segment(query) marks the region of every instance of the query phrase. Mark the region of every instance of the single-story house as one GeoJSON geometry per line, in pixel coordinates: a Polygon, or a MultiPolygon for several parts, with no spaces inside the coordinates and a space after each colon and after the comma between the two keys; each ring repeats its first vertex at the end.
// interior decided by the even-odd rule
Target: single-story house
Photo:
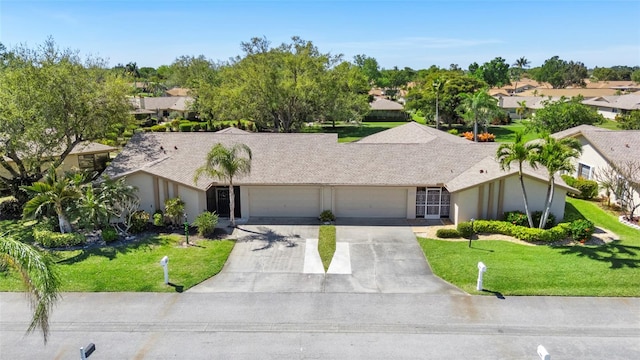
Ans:
{"type": "Polygon", "coordinates": [[[373,101],[370,104],[370,112],[365,116],[365,121],[404,121],[408,119],[408,115],[405,111],[403,105],[398,102],[379,97],[375,97],[373,101]]]}
{"type": "MultiPolygon", "coordinates": [[[[102,172],[106,167],[110,159],[110,153],[118,150],[117,148],[93,142],[84,142],[75,146],[58,169],[58,172],[62,173],[66,171],[76,170],[102,172]]],[[[7,178],[12,178],[11,173],[2,167],[0,167],[0,176],[7,178]]],[[[14,161],[6,157],[3,159],[11,166],[15,167],[14,161]]],[[[57,152],[54,152],[51,156],[55,156],[57,152]]]]}
{"type": "MultiPolygon", "coordinates": [[[[337,134],[318,134],[244,133],[239,131],[220,133],[136,133],[104,173],[113,178],[126,177],[126,182],[137,187],[141,202],[140,209],[151,213],[163,209],[165,200],[178,197],[185,201],[189,222],[203,211],[215,211],[222,217],[229,216],[229,198],[228,183],[203,177],[197,183],[193,180],[196,169],[204,164],[207,152],[218,143],[228,146],[239,143],[249,146],[253,154],[251,174],[235,179],[235,216],[244,219],[255,217],[317,217],[324,210],[331,210],[337,217],[359,218],[446,219],[456,223],[473,219],[499,219],[505,211],[523,210],[523,202],[516,166],[509,171],[501,171],[495,157],[498,143],[477,143],[413,122],[403,125],[372,135],[353,143],[338,143],[337,134]]],[[[532,210],[542,210],[547,189],[547,174],[545,170],[525,168],[525,179],[532,210]]],[[[566,191],[574,191],[559,179],[551,210],[558,219],[563,219],[566,191]]]]}
{"type": "MultiPolygon", "coordinates": [[[[588,125],[582,125],[558,132],[551,135],[558,139],[572,137],[577,139],[581,142],[583,151],[581,155],[575,162],[576,171],[572,175],[575,177],[580,177],[591,180],[598,180],[598,173],[604,171],[613,164],[623,164],[627,161],[636,161],[640,162],[640,130],[611,130],[588,125]]],[[[640,203],[640,194],[635,194],[636,203],[640,203]]],[[[640,173],[638,173],[635,181],[640,181],[640,173]]],[[[601,194],[604,194],[604,190],[601,190],[601,194]]]]}
{"type": "Polygon", "coordinates": [[[165,96],[163,97],[135,97],[130,99],[133,109],[132,114],[147,114],[155,117],[159,119],[167,118],[171,112],[178,112],[184,118],[188,118],[191,111],[192,113],[191,106],[194,100],[192,97],[186,96],[165,96]]]}
{"type": "Polygon", "coordinates": [[[600,114],[609,119],[614,119],[619,114],[625,114],[634,110],[640,110],[640,93],[629,94],[616,96],[602,96],[590,99],[584,100],[583,104],[595,107],[600,114]]]}
{"type": "Polygon", "coordinates": [[[535,113],[536,110],[543,108],[546,101],[554,102],[561,99],[557,97],[531,96],[494,96],[498,101],[498,106],[507,112],[511,119],[521,119],[516,110],[521,107],[520,105],[524,100],[524,104],[527,110],[527,114],[523,117],[528,117],[535,113]]]}

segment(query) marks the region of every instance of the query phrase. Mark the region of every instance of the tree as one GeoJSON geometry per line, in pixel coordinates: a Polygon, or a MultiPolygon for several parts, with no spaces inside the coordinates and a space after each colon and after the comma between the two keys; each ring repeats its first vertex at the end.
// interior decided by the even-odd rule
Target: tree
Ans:
{"type": "Polygon", "coordinates": [[[574,97],[569,100],[562,98],[557,101],[546,100],[542,102],[544,107],[536,111],[535,115],[531,120],[531,126],[539,132],[546,132],[555,133],[573,127],[584,124],[589,125],[594,125],[604,122],[604,117],[598,113],[596,109],[586,105],[582,104],[582,97],[574,97]]]}
{"type": "Polygon", "coordinates": [[[631,80],[635,82],[640,84],[640,69],[633,71],[633,73],[631,75],[631,80]]]}
{"type": "Polygon", "coordinates": [[[539,143],[526,143],[524,140],[524,131],[515,131],[515,141],[512,143],[504,143],[499,146],[496,155],[497,160],[499,161],[501,170],[509,170],[511,163],[516,162],[518,163],[518,173],[523,195],[525,211],[530,228],[534,227],[532,216],[528,204],[528,199],[525,187],[522,169],[523,163],[528,163],[534,170],[537,166],[536,159],[540,150],[540,146],[539,143]]]}
{"type": "Polygon", "coordinates": [[[545,206],[539,226],[540,229],[544,228],[549,215],[555,190],[555,176],[562,172],[573,172],[575,168],[572,161],[578,158],[582,152],[582,146],[578,139],[572,138],[565,138],[558,140],[548,135],[545,135],[539,152],[534,160],[547,169],[549,177],[548,182],[547,196],[545,202],[545,206]]]}
{"type": "Polygon", "coordinates": [[[626,219],[631,222],[635,220],[634,215],[635,211],[640,207],[640,202],[638,202],[638,196],[640,196],[640,161],[637,159],[628,159],[628,160],[612,163],[611,166],[618,175],[618,183],[615,191],[616,197],[623,208],[627,211],[626,219]]]}
{"type": "Polygon", "coordinates": [[[583,63],[571,61],[569,62],[561,59],[557,56],[553,56],[552,58],[546,60],[542,66],[538,70],[533,73],[535,80],[542,82],[547,82],[552,85],[553,88],[565,88],[568,86],[574,85],[585,86],[584,79],[588,76],[588,72],[583,63]]]}
{"type": "Polygon", "coordinates": [[[354,56],[354,63],[363,73],[366,76],[369,86],[372,86],[378,82],[381,75],[379,66],[377,61],[374,57],[369,57],[363,54],[358,55],[354,56]]]}
{"type": "Polygon", "coordinates": [[[33,315],[32,320],[27,330],[27,334],[38,328],[42,329],[44,343],[47,342],[49,331],[49,319],[53,306],[58,299],[59,295],[60,282],[52,260],[47,254],[38,251],[34,248],[26,244],[16,240],[4,234],[0,234],[0,266],[4,267],[8,267],[16,271],[25,287],[33,310],[33,315]]]}
{"type": "Polygon", "coordinates": [[[498,100],[488,94],[487,89],[482,89],[470,94],[463,94],[463,100],[460,106],[460,110],[464,118],[468,121],[473,123],[474,141],[477,142],[478,128],[479,123],[483,127],[486,132],[489,119],[494,115],[500,111],[498,104],[498,100]]]}
{"type": "Polygon", "coordinates": [[[500,57],[497,57],[492,60],[483,64],[482,67],[482,77],[485,82],[491,87],[500,87],[510,83],[509,70],[509,66],[504,59],[500,57]]]}
{"type": "Polygon", "coordinates": [[[446,82],[439,78],[435,79],[432,84],[434,91],[436,95],[436,104],[435,108],[436,112],[435,117],[436,129],[439,129],[439,98],[440,94],[444,89],[445,84],[446,82]]]}
{"type": "Polygon", "coordinates": [[[595,67],[592,73],[591,77],[596,81],[612,81],[621,80],[618,72],[610,68],[600,67],[602,68],[596,67],[595,67]]]}
{"type": "Polygon", "coordinates": [[[26,218],[38,218],[48,215],[49,209],[53,209],[58,218],[59,225],[61,233],[67,233],[72,231],[69,215],[75,200],[81,197],[80,183],[73,180],[73,176],[67,175],[60,177],[56,174],[55,168],[50,167],[48,172],[43,181],[36,182],[29,186],[24,186],[23,189],[31,196],[30,200],[25,203],[23,210],[23,216],[26,218]]]}
{"type": "Polygon", "coordinates": [[[130,104],[126,96],[130,89],[125,80],[109,73],[100,59],[89,59],[83,62],[75,51],[58,49],[50,38],[39,49],[18,48],[13,52],[14,56],[0,73],[0,164],[3,171],[0,180],[22,204],[26,201],[25,193],[19,189],[24,185],[29,185],[42,178],[50,164],[56,168],[60,166],[74,147],[82,142],[103,138],[115,124],[126,124],[130,118],[130,104]]]}
{"type": "Polygon", "coordinates": [[[334,129],[337,120],[341,120],[354,123],[359,124],[362,119],[370,110],[368,98],[369,83],[363,72],[357,67],[345,61],[330,70],[324,78],[323,91],[326,96],[319,97],[319,110],[322,115],[318,116],[321,121],[330,120],[334,129]]]}
{"type": "Polygon", "coordinates": [[[235,226],[235,198],[233,180],[239,176],[248,175],[251,170],[252,151],[246,144],[237,143],[229,147],[225,147],[222,143],[218,143],[211,149],[207,155],[205,164],[196,170],[193,182],[197,184],[198,179],[203,175],[207,175],[211,178],[216,178],[222,181],[227,181],[229,184],[229,196],[230,218],[232,226],[235,226]]]}
{"type": "Polygon", "coordinates": [[[526,103],[526,100],[521,101],[517,102],[518,106],[516,109],[516,113],[520,116],[520,120],[527,114],[528,110],[526,103]]]}
{"type": "Polygon", "coordinates": [[[198,56],[181,56],[175,59],[168,69],[162,67],[158,68],[159,75],[167,78],[166,82],[168,86],[178,86],[191,89],[199,87],[203,83],[213,84],[218,82],[218,73],[220,66],[212,61],[207,59],[203,54],[198,56]]]}
{"type": "Polygon", "coordinates": [[[524,69],[529,67],[530,63],[529,60],[524,57],[520,57],[522,58],[517,59],[512,68],[511,69],[511,78],[514,82],[514,93],[516,93],[517,89],[517,82],[520,81],[523,74],[525,70],[524,69]]]}
{"type": "Polygon", "coordinates": [[[627,130],[640,130],[640,110],[633,110],[626,114],[620,114],[616,116],[617,126],[622,129],[627,130]]]}
{"type": "Polygon", "coordinates": [[[140,201],[137,195],[137,188],[126,183],[126,178],[124,177],[117,179],[111,179],[107,177],[103,177],[97,185],[98,201],[103,205],[109,216],[109,218],[113,217],[117,219],[122,219],[124,227],[118,223],[114,226],[122,233],[127,234],[132,225],[132,217],[134,213],[138,209],[140,201]]]}

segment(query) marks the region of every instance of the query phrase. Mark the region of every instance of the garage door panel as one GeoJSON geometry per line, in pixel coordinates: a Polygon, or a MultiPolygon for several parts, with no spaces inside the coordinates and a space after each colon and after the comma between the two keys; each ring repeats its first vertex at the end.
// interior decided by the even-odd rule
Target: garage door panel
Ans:
{"type": "Polygon", "coordinates": [[[344,187],[335,189],[335,208],[336,216],[343,217],[375,217],[398,218],[406,218],[407,212],[407,189],[403,188],[385,188],[381,187],[363,188],[352,188],[344,187]]]}
{"type": "Polygon", "coordinates": [[[266,186],[264,187],[253,187],[249,188],[249,194],[250,216],[259,217],[316,217],[320,214],[321,208],[320,204],[321,193],[319,187],[300,187],[266,186]]]}

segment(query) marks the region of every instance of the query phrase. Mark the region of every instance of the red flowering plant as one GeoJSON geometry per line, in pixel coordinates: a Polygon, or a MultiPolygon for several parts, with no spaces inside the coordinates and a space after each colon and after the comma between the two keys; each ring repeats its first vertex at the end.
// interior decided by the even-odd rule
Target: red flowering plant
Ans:
{"type": "Polygon", "coordinates": [[[570,233],[573,240],[583,243],[591,238],[595,230],[594,225],[591,221],[584,219],[579,219],[571,222],[570,227],[570,233]]]}

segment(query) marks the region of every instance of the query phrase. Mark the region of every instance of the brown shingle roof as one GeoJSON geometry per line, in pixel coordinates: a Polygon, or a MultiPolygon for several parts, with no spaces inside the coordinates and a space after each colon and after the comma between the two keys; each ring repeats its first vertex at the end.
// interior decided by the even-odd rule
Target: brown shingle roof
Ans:
{"type": "Polygon", "coordinates": [[[359,143],[401,143],[408,144],[427,143],[439,138],[454,143],[467,143],[469,140],[423,125],[419,124],[416,122],[409,122],[409,123],[367,136],[357,141],[359,143]]]}
{"type": "Polygon", "coordinates": [[[401,111],[405,108],[400,104],[394,101],[389,100],[382,98],[376,98],[373,102],[369,103],[372,110],[388,110],[401,111]]]}
{"type": "Polygon", "coordinates": [[[616,96],[606,96],[585,100],[582,102],[585,104],[595,106],[613,108],[617,109],[632,110],[636,110],[640,109],[640,93],[634,93],[630,94],[616,96]]]}

